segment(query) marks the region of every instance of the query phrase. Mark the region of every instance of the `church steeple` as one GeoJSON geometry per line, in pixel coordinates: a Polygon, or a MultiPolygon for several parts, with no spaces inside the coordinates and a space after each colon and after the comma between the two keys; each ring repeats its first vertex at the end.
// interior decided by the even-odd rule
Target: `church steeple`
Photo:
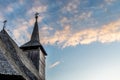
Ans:
{"type": "Polygon", "coordinates": [[[37,22],[38,18],[38,15],[40,14],[36,13],[35,16],[35,22],[33,31],[31,37],[30,41],[26,43],[20,47],[25,53],[32,62],[33,64],[39,72],[42,77],[42,79],[40,80],[45,80],[45,61],[46,57],[44,57],[48,55],[47,54],[45,50],[41,44],[39,38],[39,34],[38,21],[37,22]]]}
{"type": "Polygon", "coordinates": [[[33,30],[30,41],[21,46],[20,48],[24,50],[35,49],[40,48],[46,56],[47,54],[44,49],[40,42],[39,36],[39,32],[38,21],[38,17],[39,13],[36,13],[35,16],[35,22],[33,30]]]}
{"type": "Polygon", "coordinates": [[[39,39],[39,34],[38,21],[37,22],[38,18],[38,15],[40,14],[36,13],[35,16],[35,22],[33,31],[31,37],[30,41],[26,43],[19,48],[24,49],[30,49],[37,48],[41,46],[39,39]]]}
{"type": "Polygon", "coordinates": [[[38,22],[37,21],[39,13],[36,13],[35,16],[35,21],[36,19],[34,26],[33,33],[32,31],[31,41],[38,41],[39,43],[39,35],[38,22]]]}

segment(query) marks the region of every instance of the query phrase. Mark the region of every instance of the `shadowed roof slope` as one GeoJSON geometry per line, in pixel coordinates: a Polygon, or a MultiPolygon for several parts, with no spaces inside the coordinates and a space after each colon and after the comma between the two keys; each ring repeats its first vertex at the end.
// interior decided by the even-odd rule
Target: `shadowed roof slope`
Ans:
{"type": "Polygon", "coordinates": [[[8,61],[10,61],[6,59],[6,57],[0,49],[0,74],[4,74],[15,75],[19,75],[17,71],[13,68],[13,64],[12,66],[8,61]]]}
{"type": "MultiPolygon", "coordinates": [[[[10,65],[12,65],[12,66],[16,72],[18,72],[17,76],[18,75],[20,75],[26,80],[41,80],[41,78],[39,74],[39,73],[35,67],[32,63],[31,60],[29,60],[22,50],[21,50],[15,42],[11,38],[4,29],[0,32],[0,51],[2,51],[2,52],[1,54],[5,56],[6,60],[8,61],[7,63],[9,62],[10,65]]],[[[12,75],[13,72],[9,73],[12,75]]],[[[12,68],[8,67],[10,68],[6,70],[8,70],[12,68]]]]}

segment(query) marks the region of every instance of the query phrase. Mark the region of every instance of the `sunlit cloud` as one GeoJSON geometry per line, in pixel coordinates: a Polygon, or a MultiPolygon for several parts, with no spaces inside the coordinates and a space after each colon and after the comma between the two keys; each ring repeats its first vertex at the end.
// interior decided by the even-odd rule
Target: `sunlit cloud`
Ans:
{"type": "Polygon", "coordinates": [[[77,32],[71,36],[68,40],[68,42],[67,40],[63,47],[70,46],[75,46],[79,44],[88,44],[97,40],[97,36],[98,30],[91,29],[87,29],[82,31],[77,32]]]}
{"type": "Polygon", "coordinates": [[[13,30],[13,35],[15,39],[16,42],[16,39],[19,45],[20,45],[25,43],[26,42],[26,38],[27,40],[31,38],[29,37],[32,36],[28,33],[27,29],[29,28],[26,26],[21,26],[13,30]],[[21,35],[22,35],[22,36],[21,37],[21,35]],[[19,43],[20,43],[21,44],[19,44],[19,43]]]}
{"type": "Polygon", "coordinates": [[[70,26],[69,25],[65,26],[65,28],[61,31],[56,31],[55,34],[50,36],[44,37],[40,40],[43,40],[41,41],[43,44],[47,44],[54,45],[56,43],[60,45],[64,42],[68,40],[69,38],[70,30],[70,26]]]}
{"type": "Polygon", "coordinates": [[[62,62],[59,61],[54,62],[53,64],[51,64],[49,68],[53,68],[57,66],[62,62]]]}
{"type": "MultiPolygon", "coordinates": [[[[32,31],[35,23],[35,18],[34,17],[29,19],[29,20],[27,20],[23,18],[15,19],[15,21],[12,21],[17,23],[14,23],[15,26],[17,26],[17,27],[13,28],[13,30],[10,31],[12,32],[12,36],[16,42],[18,43],[18,45],[21,45],[24,44],[25,42],[28,42],[30,40],[30,37],[31,37],[31,33],[29,32],[30,29],[32,29],[31,31],[32,31]]],[[[38,23],[40,23],[42,21],[43,17],[40,16],[40,17],[38,18],[38,23]]],[[[45,29],[44,32],[45,30],[52,30],[52,28],[49,27],[44,27],[42,29],[45,29]],[[46,28],[46,29],[45,28],[46,28]]],[[[43,33],[44,35],[45,33],[43,33]]],[[[42,30],[43,31],[43,30],[42,30]]]]}
{"type": "MultiPolygon", "coordinates": [[[[92,28],[92,23],[94,26],[97,22],[97,20],[95,21],[91,20],[94,18],[94,9],[92,10],[88,10],[89,8],[85,10],[87,11],[76,12],[77,10],[81,11],[79,9],[81,2],[80,0],[76,0],[72,1],[68,1],[67,3],[64,3],[67,5],[62,6],[60,14],[61,13],[63,12],[63,14],[57,15],[61,17],[55,20],[57,21],[51,25],[52,19],[54,18],[50,18],[53,16],[45,17],[45,15],[40,15],[38,21],[40,25],[40,31],[39,29],[40,35],[40,40],[42,44],[49,45],[57,45],[62,47],[63,48],[70,46],[75,46],[81,44],[89,44],[93,42],[97,42],[106,43],[111,42],[120,41],[120,34],[119,30],[120,20],[113,22],[107,24],[102,26],[98,26],[100,25],[99,23],[96,27],[92,28]],[[46,26],[45,24],[43,25],[42,21],[44,18],[49,19],[48,22],[49,25],[46,26]],[[81,29],[80,25],[81,26],[85,27],[86,23],[89,24],[89,22],[91,27],[86,29],[86,27],[81,29]],[[64,11],[65,13],[68,12],[73,14],[70,16],[68,16],[64,15],[64,11]],[[54,24],[58,22],[60,24],[56,28],[54,24]],[[85,21],[85,25],[81,24],[83,20],[84,23],[85,21]]],[[[37,1],[33,1],[33,3],[30,3],[34,6],[27,6],[27,8],[22,15],[24,15],[23,18],[14,16],[16,17],[15,18],[13,22],[11,19],[11,22],[16,25],[15,30],[14,28],[13,33],[17,41],[21,40],[21,44],[26,42],[26,38],[28,41],[30,38],[30,29],[33,29],[34,24],[35,20],[34,17],[30,17],[28,16],[34,15],[35,12],[44,13],[42,12],[47,12],[49,5],[41,4],[41,2],[37,1]],[[16,19],[18,18],[18,22],[16,19]],[[24,37],[25,36],[27,37],[24,37]]],[[[27,3],[22,0],[17,1],[19,2],[11,3],[5,7],[6,11],[6,13],[8,12],[15,12],[14,10],[20,9],[18,8],[21,6],[18,6],[24,3],[25,4],[27,3]]],[[[108,4],[110,4],[116,0],[103,0],[108,4]]],[[[4,13],[0,13],[0,19],[2,19],[4,15],[2,14],[4,13]]],[[[104,3],[103,6],[101,4],[101,8],[104,8],[104,3]]],[[[12,15],[14,14],[10,13],[10,15],[12,15]]],[[[16,12],[16,16],[18,12],[16,12]]],[[[93,5],[92,7],[94,7],[93,5]]],[[[106,9],[105,11],[107,11],[106,9]]],[[[5,12],[4,10],[3,12],[5,12]]],[[[23,8],[23,5],[22,6],[23,8]]]]}
{"type": "Polygon", "coordinates": [[[15,41],[19,44],[17,45],[21,45],[28,41],[30,39],[31,35],[28,30],[31,28],[31,25],[33,28],[35,20],[33,20],[34,18],[27,21],[26,20],[21,18],[22,19],[18,18],[20,19],[16,19],[16,20],[12,22],[17,22],[13,24],[17,26],[18,27],[13,28],[13,30],[11,30],[11,31],[13,35],[12,35],[14,39],[15,37],[15,41]]]}
{"type": "Polygon", "coordinates": [[[119,21],[109,23],[109,24],[103,26],[99,31],[98,35],[99,37],[98,36],[98,41],[102,42],[103,43],[116,41],[120,41],[120,20],[117,20],[119,21]]]}
{"type": "Polygon", "coordinates": [[[86,29],[75,32],[72,31],[70,27],[72,26],[67,26],[62,30],[58,31],[57,30],[53,36],[43,37],[42,42],[47,45],[48,44],[55,45],[53,44],[62,45],[63,48],[69,46],[75,46],[79,44],[89,44],[93,42],[95,42],[108,43],[118,41],[120,41],[120,20],[114,22],[112,22],[102,26],[99,28],[93,29],[95,28],[86,29]]]}

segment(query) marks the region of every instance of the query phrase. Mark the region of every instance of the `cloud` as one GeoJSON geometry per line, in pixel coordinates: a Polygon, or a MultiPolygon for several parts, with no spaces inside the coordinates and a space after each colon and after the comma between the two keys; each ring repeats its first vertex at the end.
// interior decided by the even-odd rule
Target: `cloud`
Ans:
{"type": "Polygon", "coordinates": [[[54,30],[52,29],[54,28],[45,26],[40,29],[42,30],[54,30]]]}
{"type": "MultiPolygon", "coordinates": [[[[91,11],[87,11],[85,12],[81,12],[81,14],[76,14],[70,17],[64,17],[66,16],[62,17],[61,18],[59,21],[60,25],[63,27],[67,25],[70,25],[74,23],[79,24],[83,21],[87,21],[88,22],[89,20],[89,23],[93,23],[91,22],[93,21],[91,15],[92,17],[93,12],[91,11]]],[[[95,20],[94,23],[95,25],[95,20]]]]}
{"type": "Polygon", "coordinates": [[[75,32],[74,33],[71,29],[71,26],[69,25],[65,26],[63,30],[56,31],[54,35],[52,36],[48,36],[42,39],[43,43],[47,45],[48,44],[54,45],[55,44],[60,45],[64,48],[70,46],[75,46],[79,44],[89,44],[93,42],[109,43],[111,42],[120,41],[120,20],[117,20],[117,21],[109,23],[100,27],[101,28],[97,28],[93,29],[95,28],[86,29],[75,32]]]}
{"type": "MultiPolygon", "coordinates": [[[[13,38],[15,38],[15,41],[19,44],[17,45],[21,45],[30,40],[31,34],[29,31],[31,28],[33,30],[34,25],[35,21],[35,19],[34,18],[30,18],[30,19],[26,21],[26,19],[22,18],[15,18],[17,19],[13,20],[13,22],[17,22],[13,24],[18,27],[13,28],[12,32],[13,36],[12,34],[13,38]]],[[[46,34],[47,32],[47,30],[53,30],[53,28],[45,26],[46,27],[43,27],[39,30],[43,32],[43,31],[45,32],[41,34],[46,34]]],[[[44,18],[41,16],[39,16],[38,21],[39,24],[42,20],[44,18]]]]}
{"type": "Polygon", "coordinates": [[[13,7],[9,5],[8,7],[7,5],[6,11],[9,12],[13,12],[13,7]]]}
{"type": "Polygon", "coordinates": [[[0,13],[0,21],[3,21],[4,19],[4,17],[2,13],[0,13]]]}
{"type": "Polygon", "coordinates": [[[9,14],[13,12],[17,9],[19,9],[19,7],[21,7],[22,0],[21,0],[14,2],[9,2],[9,0],[7,6],[6,6],[3,8],[4,10],[1,11],[5,12],[5,14],[9,13],[9,14]],[[4,9],[4,8],[5,8],[6,9],[4,9]]]}
{"type": "Polygon", "coordinates": [[[12,22],[17,22],[13,24],[18,27],[13,28],[12,32],[13,36],[12,34],[13,38],[15,38],[15,41],[19,44],[17,45],[21,45],[28,41],[29,41],[29,40],[31,36],[30,32],[29,34],[29,29],[33,27],[34,27],[35,19],[31,19],[27,21],[25,19],[19,18],[20,19],[16,19],[12,22]]]}
{"type": "Polygon", "coordinates": [[[49,68],[53,68],[57,66],[62,62],[59,61],[54,62],[53,64],[51,64],[49,68]]]}
{"type": "MultiPolygon", "coordinates": [[[[86,29],[86,26],[83,30],[83,27],[80,31],[80,26],[84,24],[85,27],[89,22],[92,27],[91,22],[91,20],[94,25],[95,23],[96,22],[92,20],[92,14],[94,17],[93,11],[87,10],[91,8],[91,7],[82,12],[82,10],[80,13],[78,9],[81,2],[79,1],[81,0],[70,0],[64,7],[63,5],[62,11],[65,12],[73,13],[71,17],[64,15],[59,15],[65,17],[60,17],[60,21],[59,19],[58,21],[62,27],[55,27],[55,29],[49,26],[45,26],[42,24],[41,23],[40,34],[41,43],[42,43],[46,45],[56,45],[64,47],[62,48],[70,46],[75,46],[81,44],[89,44],[93,42],[98,42],[105,43],[117,41],[120,41],[120,28],[119,30],[120,24],[120,20],[106,24],[107,25],[100,26],[100,28],[90,28],[86,29]],[[78,12],[77,14],[76,12],[77,10],[78,12]],[[55,30],[59,28],[59,30],[55,30]],[[75,12],[75,15],[74,13],[75,12]]],[[[26,6],[27,10],[23,13],[25,15],[24,18],[28,19],[28,21],[25,20],[20,18],[21,16],[17,19],[19,20],[10,21],[15,23],[13,24],[16,24],[17,28],[16,27],[13,31],[14,36],[21,44],[25,42],[26,42],[25,39],[29,39],[31,34],[27,31],[31,31],[27,29],[29,29],[34,26],[34,18],[29,17],[29,20],[28,18],[28,16],[30,16],[37,12],[41,13],[44,12],[48,13],[47,12],[49,5],[48,6],[41,4],[40,6],[40,1],[38,0],[38,3],[37,1],[33,1],[32,6],[26,6]]],[[[25,0],[19,0],[19,5],[17,1],[17,3],[12,3],[5,7],[6,12],[14,12],[14,10],[18,10],[18,6],[20,9],[20,4],[21,6],[22,7],[25,5],[21,5],[21,4],[25,4],[27,3],[23,1],[25,0]]],[[[40,22],[44,19],[42,18],[47,18],[52,20],[52,18],[48,17],[44,17],[45,15],[39,17],[39,22],[40,22]]],[[[110,4],[116,0],[103,0],[108,4],[110,4]]],[[[1,17],[2,12],[4,12],[5,12],[3,9],[2,11],[0,14],[0,20],[3,15],[1,17]]],[[[54,23],[56,22],[53,22],[52,26],[54,27],[54,23]]],[[[104,9],[104,4],[100,6],[103,7],[104,9]]],[[[49,21],[51,22],[47,24],[51,24],[52,21],[49,21]]],[[[16,16],[18,12],[17,11],[15,16],[16,16]]],[[[95,7],[95,8],[97,7],[98,9],[98,6],[95,7]]],[[[94,6],[92,7],[94,8],[94,6]]],[[[11,20],[13,20],[12,18],[11,20]]]]}
{"type": "Polygon", "coordinates": [[[117,0],[105,0],[106,3],[110,5],[111,4],[117,0]]]}
{"type": "Polygon", "coordinates": [[[24,3],[24,0],[19,0],[19,3],[22,4],[24,3]]]}
{"type": "Polygon", "coordinates": [[[80,20],[85,19],[91,17],[92,13],[91,10],[90,12],[86,12],[82,13],[79,17],[80,20]]]}
{"type": "MultiPolygon", "coordinates": [[[[29,27],[33,27],[35,22],[35,18],[31,17],[33,18],[30,18],[30,19],[26,21],[24,20],[23,24],[29,26],[29,27]]],[[[39,16],[38,21],[38,23],[42,22],[43,16],[39,16]]]]}
{"type": "Polygon", "coordinates": [[[3,29],[3,22],[5,19],[3,15],[3,14],[0,13],[0,27],[1,25],[0,30],[3,29]]]}
{"type": "Polygon", "coordinates": [[[120,41],[120,20],[117,20],[119,21],[109,23],[109,24],[103,26],[99,31],[98,36],[99,36],[98,41],[102,42],[103,43],[116,41],[120,41]]]}
{"type": "MultiPolygon", "coordinates": [[[[1,7],[0,18],[0,22],[4,21],[4,16],[8,21],[8,27],[5,27],[10,31],[11,31],[10,35],[14,38],[16,42],[20,45],[24,43],[29,40],[30,36],[31,38],[30,30],[28,30],[32,28],[33,30],[35,20],[34,17],[35,16],[30,17],[32,14],[33,16],[35,12],[39,12],[41,13],[46,11],[47,10],[47,6],[46,6],[42,4],[40,4],[40,1],[36,0],[38,1],[30,1],[30,3],[29,4],[31,5],[26,5],[28,4],[28,2],[23,0],[13,1],[12,2],[8,0],[8,1],[5,2],[7,3],[2,3],[0,9],[1,7]],[[23,8],[25,9],[20,9],[23,8]],[[10,20],[12,21],[9,21],[10,20]]],[[[43,16],[39,16],[38,21],[40,23],[44,17],[43,16]]],[[[4,26],[3,25],[3,23],[0,23],[0,25],[4,26]]]]}
{"type": "Polygon", "coordinates": [[[15,42],[17,40],[18,45],[19,45],[24,44],[27,40],[28,42],[28,40],[30,37],[31,36],[27,30],[28,30],[28,27],[24,25],[25,26],[21,26],[13,30],[13,35],[15,39],[15,42]],[[20,43],[21,44],[19,44],[19,43],[20,43]]]}
{"type": "Polygon", "coordinates": [[[52,36],[50,36],[50,35],[42,38],[41,41],[43,44],[49,44],[54,45],[56,43],[60,45],[61,44],[69,39],[70,29],[70,25],[66,25],[63,30],[59,31],[61,30],[54,32],[56,33],[52,36]]]}
{"type": "Polygon", "coordinates": [[[67,46],[75,46],[79,44],[88,44],[97,40],[97,36],[98,30],[91,29],[87,29],[82,31],[77,32],[70,37],[65,43],[63,46],[63,48],[67,46]]]}
{"type": "Polygon", "coordinates": [[[34,6],[30,9],[27,11],[27,14],[31,15],[32,14],[36,12],[40,13],[48,11],[47,10],[47,6],[43,5],[39,6],[34,6]]]}
{"type": "MultiPolygon", "coordinates": [[[[56,30],[55,32],[54,28],[46,26],[42,26],[40,29],[40,39],[42,40],[40,40],[42,44],[49,45],[57,45],[63,48],[70,46],[75,46],[81,44],[81,45],[84,44],[89,44],[93,42],[109,43],[111,42],[120,41],[120,20],[116,20],[118,21],[111,22],[98,28],[91,28],[73,31],[75,30],[73,26],[72,25],[64,24],[62,28],[64,29],[60,30],[56,30]],[[52,31],[52,35],[51,33],[52,31]]],[[[24,24],[20,24],[16,23],[17,26],[19,26],[15,29],[13,31],[14,36],[16,39],[17,40],[22,44],[26,42],[25,40],[29,40],[31,35],[28,31],[29,27],[30,28],[29,26],[33,26],[34,22],[34,21],[35,20],[31,19],[27,22],[24,21],[24,19],[20,19],[17,21],[16,19],[16,22],[22,23],[24,24]]],[[[91,15],[91,13],[86,13],[87,16],[85,16],[85,13],[83,13],[84,16],[82,17],[80,17],[80,19],[84,19],[85,17],[90,17],[91,15]]],[[[61,18],[61,23],[68,22],[66,21],[70,19],[67,19],[65,16],[62,20],[61,18]]],[[[80,15],[82,16],[82,14],[80,15]]]]}
{"type": "MultiPolygon", "coordinates": [[[[42,40],[43,43],[43,38],[45,42],[45,37],[49,36],[51,31],[55,30],[51,27],[49,26],[44,25],[46,26],[42,26],[39,30],[40,38],[40,40],[42,40]]],[[[40,41],[40,42],[41,42],[42,41],[40,41]]]]}
{"type": "Polygon", "coordinates": [[[60,23],[63,27],[65,23],[66,24],[67,24],[71,21],[66,17],[62,17],[61,21],[60,19],[60,23]]]}
{"type": "Polygon", "coordinates": [[[78,7],[80,3],[80,0],[70,0],[70,2],[68,2],[68,4],[62,8],[62,11],[63,13],[68,12],[77,12],[78,7]]]}

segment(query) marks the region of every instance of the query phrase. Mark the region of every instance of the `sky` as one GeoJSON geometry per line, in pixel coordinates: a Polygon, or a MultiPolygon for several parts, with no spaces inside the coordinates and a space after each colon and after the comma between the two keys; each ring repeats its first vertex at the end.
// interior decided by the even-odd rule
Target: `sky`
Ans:
{"type": "Polygon", "coordinates": [[[40,41],[41,43],[44,47],[48,55],[46,58],[46,80],[120,80],[120,0],[0,0],[0,30],[2,30],[3,26],[3,20],[7,20],[6,26],[5,28],[6,30],[19,46],[30,40],[31,34],[34,26],[35,18],[34,14],[37,12],[39,13],[38,26],[39,24],[40,41]]]}

